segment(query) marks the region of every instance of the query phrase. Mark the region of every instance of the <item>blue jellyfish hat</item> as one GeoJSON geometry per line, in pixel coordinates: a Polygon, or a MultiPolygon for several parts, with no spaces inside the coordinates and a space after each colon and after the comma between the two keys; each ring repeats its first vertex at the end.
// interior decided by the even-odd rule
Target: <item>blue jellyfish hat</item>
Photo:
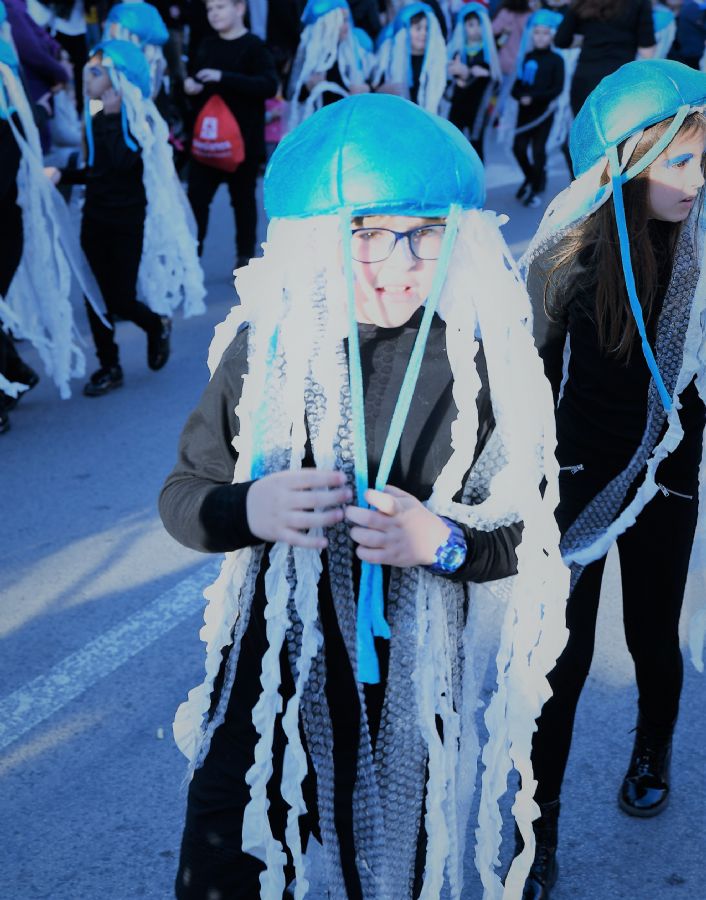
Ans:
{"type": "MultiPolygon", "coordinates": [[[[446,218],[446,230],[434,279],[388,433],[375,482],[376,489],[382,490],[387,482],[415,388],[431,322],[438,305],[456,235],[460,210],[480,208],[485,200],[484,169],[472,146],[453,125],[402,98],[381,94],[367,94],[350,97],[319,110],[286,137],[276,148],[266,171],[264,189],[265,207],[269,217],[305,220],[312,216],[339,215],[348,298],[349,363],[356,476],[357,503],[365,507],[364,492],[369,486],[366,447],[362,376],[355,310],[350,231],[352,217],[375,215],[446,218]]],[[[373,638],[390,638],[389,626],[385,620],[381,566],[362,563],[357,613],[358,679],[365,683],[379,683],[379,668],[373,638]]],[[[261,452],[254,450],[254,478],[261,452]]]]}
{"type": "Polygon", "coordinates": [[[384,43],[392,38],[395,32],[394,21],[392,22],[388,22],[381,30],[377,36],[374,43],[375,52],[379,52],[384,43]]]}
{"type": "MultiPolygon", "coordinates": [[[[118,72],[139,89],[143,98],[149,99],[151,84],[149,66],[141,49],[129,41],[115,39],[101,42],[91,52],[91,56],[100,52],[116,89],[118,88],[113,72],[118,72]]],[[[89,104],[85,103],[84,111],[86,130],[86,139],[88,150],[88,165],[92,165],[94,158],[94,146],[92,132],[92,123],[89,104]]],[[[123,135],[126,145],[136,153],[139,148],[129,132],[126,107],[124,101],[121,106],[121,115],[123,135]]]]}
{"type": "Polygon", "coordinates": [[[454,29],[449,40],[448,51],[449,59],[458,54],[465,64],[467,58],[464,25],[466,19],[471,15],[475,15],[480,21],[482,35],[483,55],[484,61],[491,67],[491,77],[496,78],[500,77],[499,67],[495,45],[495,39],[492,33],[492,27],[487,7],[479,2],[467,2],[457,12],[454,25],[454,29]]]}
{"type": "Polygon", "coordinates": [[[19,62],[14,47],[7,41],[0,39],[0,62],[10,68],[15,72],[19,72],[19,62]]]}
{"type": "Polygon", "coordinates": [[[631,309],[641,338],[643,352],[665,409],[670,411],[672,404],[647,338],[641,304],[637,296],[622,194],[622,185],[640,173],[662,153],[674,138],[688,114],[706,103],[706,75],[672,60],[643,60],[628,63],[604,79],[588,97],[573,123],[570,136],[570,151],[576,178],[581,176],[603,159],[608,160],[623,270],[631,309]],[[662,136],[638,162],[621,173],[617,147],[631,135],[670,118],[672,122],[662,136]]]}
{"type": "Polygon", "coordinates": [[[320,18],[335,9],[342,9],[349,10],[349,6],[346,0],[308,0],[301,17],[302,24],[306,26],[314,24],[320,18]]]}
{"type": "Polygon", "coordinates": [[[106,33],[113,22],[121,26],[139,39],[142,46],[148,44],[160,46],[164,45],[169,38],[168,30],[160,14],[152,4],[144,2],[132,2],[128,3],[119,3],[111,8],[106,19],[106,33]]]}
{"type": "Polygon", "coordinates": [[[370,54],[374,53],[375,47],[372,39],[366,30],[356,26],[353,30],[356,39],[361,48],[366,52],[370,54]]]}
{"type": "Polygon", "coordinates": [[[0,25],[4,23],[7,19],[7,13],[5,4],[0,0],[0,25]]]}
{"type": "Polygon", "coordinates": [[[653,10],[653,23],[655,32],[658,32],[669,26],[675,19],[674,13],[666,7],[660,6],[656,6],[653,10]]]}

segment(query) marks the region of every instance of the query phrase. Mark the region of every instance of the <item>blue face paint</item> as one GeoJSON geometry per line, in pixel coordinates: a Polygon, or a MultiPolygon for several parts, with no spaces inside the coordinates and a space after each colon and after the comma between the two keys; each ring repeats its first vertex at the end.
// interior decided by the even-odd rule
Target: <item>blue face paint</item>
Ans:
{"type": "Polygon", "coordinates": [[[671,168],[682,165],[690,161],[694,158],[694,154],[690,153],[685,153],[668,160],[667,159],[665,163],[666,167],[671,168]]]}

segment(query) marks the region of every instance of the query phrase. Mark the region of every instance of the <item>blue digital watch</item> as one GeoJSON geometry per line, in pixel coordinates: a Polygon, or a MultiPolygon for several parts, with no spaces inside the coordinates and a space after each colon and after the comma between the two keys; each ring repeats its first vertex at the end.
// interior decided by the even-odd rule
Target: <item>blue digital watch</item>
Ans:
{"type": "Polygon", "coordinates": [[[446,541],[438,547],[435,553],[435,558],[433,563],[425,567],[429,571],[435,574],[444,575],[452,574],[458,570],[466,560],[468,548],[464,532],[457,523],[445,517],[440,517],[450,529],[450,534],[446,541]]]}

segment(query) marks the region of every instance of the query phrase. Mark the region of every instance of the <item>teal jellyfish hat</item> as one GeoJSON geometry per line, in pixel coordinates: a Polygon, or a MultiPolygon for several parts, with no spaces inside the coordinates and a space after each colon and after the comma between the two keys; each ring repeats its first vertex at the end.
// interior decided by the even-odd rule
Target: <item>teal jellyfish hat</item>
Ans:
{"type": "Polygon", "coordinates": [[[666,411],[672,404],[647,338],[641,304],[637,295],[630,255],[630,248],[621,186],[636,176],[654,161],[672,141],[690,112],[706,103],[706,75],[674,61],[666,60],[646,60],[629,63],[612,75],[605,78],[589,96],[574,122],[570,137],[570,151],[576,176],[580,177],[603,159],[608,161],[620,246],[622,264],[630,305],[640,336],[644,355],[666,411]],[[668,129],[639,162],[623,171],[618,158],[618,146],[630,136],[668,118],[673,118],[668,129]]]}
{"type": "MultiPolygon", "coordinates": [[[[485,197],[483,166],[473,148],[452,125],[407,101],[390,95],[367,94],[348,98],[324,108],[300,125],[277,146],[266,171],[264,189],[265,207],[270,218],[301,219],[318,216],[339,216],[348,299],[350,370],[357,494],[361,505],[368,482],[362,378],[354,302],[350,230],[352,216],[395,215],[415,217],[449,217],[434,281],[394,415],[376,479],[376,487],[381,490],[386,484],[407,416],[433,316],[437,309],[457,231],[459,210],[481,208],[485,197]]],[[[380,679],[373,637],[390,637],[383,613],[381,567],[363,563],[358,610],[358,677],[362,682],[375,683],[380,679]]],[[[256,450],[253,477],[258,475],[256,450]]]]}
{"type": "Polygon", "coordinates": [[[5,3],[0,0],[0,26],[7,20],[7,13],[5,3]]]}
{"type": "MultiPolygon", "coordinates": [[[[8,67],[14,76],[18,78],[19,68],[19,62],[14,48],[11,44],[4,40],[0,39],[0,64],[8,67]]],[[[7,119],[15,110],[15,109],[8,97],[7,92],[2,78],[0,78],[0,119],[7,119]]]]}
{"type": "MultiPolygon", "coordinates": [[[[114,39],[101,42],[93,49],[92,54],[101,53],[103,64],[107,69],[114,87],[121,93],[120,78],[124,78],[138,89],[140,95],[147,100],[150,96],[151,81],[149,67],[143,52],[133,43],[123,40],[114,39]]],[[[88,150],[88,164],[92,165],[94,158],[94,147],[92,133],[92,122],[89,104],[85,103],[84,114],[86,129],[86,139],[88,150]]],[[[125,101],[121,106],[121,115],[123,135],[126,144],[133,152],[138,152],[138,146],[130,134],[125,101]]]]}
{"type": "Polygon", "coordinates": [[[169,39],[168,30],[159,12],[152,4],[144,2],[127,3],[123,2],[116,5],[111,8],[106,19],[105,32],[107,38],[110,34],[110,26],[114,24],[137,37],[142,47],[148,44],[162,47],[169,39]]]}
{"type": "Polygon", "coordinates": [[[311,25],[323,16],[335,9],[342,9],[350,11],[348,3],[344,0],[309,0],[304,9],[301,17],[301,21],[304,26],[311,25]]]}

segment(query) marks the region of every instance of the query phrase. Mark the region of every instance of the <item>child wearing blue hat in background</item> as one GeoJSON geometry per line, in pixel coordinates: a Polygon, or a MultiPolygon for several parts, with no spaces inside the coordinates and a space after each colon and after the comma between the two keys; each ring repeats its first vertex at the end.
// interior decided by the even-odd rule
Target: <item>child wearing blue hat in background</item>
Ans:
{"type": "MultiPolygon", "coordinates": [[[[120,40],[110,40],[98,45],[85,67],[87,165],[84,169],[49,170],[54,181],[87,185],[81,228],[81,244],[104,296],[109,313],[134,323],[147,334],[147,362],[150,369],[157,371],[165,365],[170,355],[171,315],[182,302],[186,316],[202,312],[205,293],[190,211],[174,169],[166,125],[151,100],[151,73],[143,53],[135,44],[120,40]],[[91,105],[101,104],[95,115],[91,115],[91,105]]],[[[84,395],[97,398],[123,385],[123,376],[115,334],[88,308],[88,315],[100,367],[84,387],[84,395]]]]}
{"type": "Polygon", "coordinates": [[[552,47],[553,36],[561,18],[559,14],[546,10],[540,10],[532,15],[527,24],[522,48],[518,60],[518,74],[510,94],[519,103],[513,148],[513,153],[524,175],[524,180],[516,195],[527,207],[538,207],[541,203],[541,195],[546,186],[547,144],[554,120],[555,102],[564,89],[565,68],[563,58],[552,47]]]}
{"type": "MultiPolygon", "coordinates": [[[[621,574],[625,636],[634,663],[638,694],[637,724],[632,757],[618,793],[619,808],[633,817],[651,817],[663,812],[669,799],[672,736],[678,713],[683,674],[678,628],[688,575],[698,608],[690,613],[690,646],[695,666],[702,672],[706,592],[706,468],[701,464],[706,420],[704,347],[706,234],[702,220],[704,173],[706,76],[670,60],[632,61],[604,79],[589,96],[572,126],[570,146],[576,181],[553,201],[524,259],[530,291],[548,313],[540,348],[557,402],[557,456],[562,469],[557,517],[562,534],[562,555],[573,572],[567,615],[570,639],[549,679],[554,693],[544,707],[533,742],[533,759],[541,817],[535,824],[537,851],[523,900],[547,900],[556,881],[559,799],[571,742],[575,710],[591,664],[601,584],[608,550],[617,542],[621,574]]],[[[605,785],[583,775],[579,789],[601,798],[605,785]]],[[[638,882],[627,895],[646,896],[637,871],[638,882]]]]}
{"type": "MultiPolygon", "coordinates": [[[[177,462],[160,496],[160,512],[170,534],[196,550],[227,553],[205,615],[206,679],[178,710],[173,732],[192,769],[176,893],[179,898],[304,896],[308,887],[306,840],[313,833],[322,841],[328,890],[335,898],[441,896],[445,881],[456,900],[463,890],[463,852],[480,748],[474,717],[483,706],[487,725],[476,859],[484,884],[497,892],[501,818],[497,806],[513,764],[525,777],[512,808],[528,841],[535,811],[526,764],[534,721],[547,690],[544,674],[564,643],[563,603],[568,573],[558,558],[551,398],[527,325],[531,310],[494,214],[483,210],[483,168],[459,130],[401,98],[368,94],[344,99],[317,111],[278,145],[265,174],[265,206],[271,218],[263,257],[236,273],[240,303],[217,329],[209,358],[213,377],[182,435],[177,462]],[[497,687],[489,702],[475,682],[479,616],[505,606],[496,673],[497,687]],[[480,583],[490,581],[498,595],[484,598],[480,583]]],[[[514,861],[509,880],[523,884],[531,856],[514,861]]]]}
{"type": "Polygon", "coordinates": [[[455,30],[449,43],[449,61],[448,71],[454,83],[448,120],[463,132],[467,129],[472,146],[483,161],[483,139],[493,92],[499,87],[502,77],[490,20],[485,7],[479,3],[472,2],[467,4],[458,12],[455,30]]]}

